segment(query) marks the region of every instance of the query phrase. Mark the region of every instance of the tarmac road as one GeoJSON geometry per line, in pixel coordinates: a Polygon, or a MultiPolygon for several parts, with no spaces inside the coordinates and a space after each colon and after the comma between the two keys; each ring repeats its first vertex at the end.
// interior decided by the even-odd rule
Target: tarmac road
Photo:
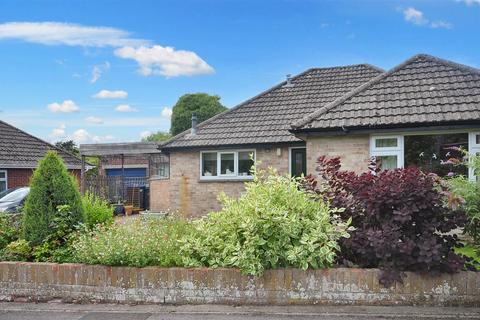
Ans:
{"type": "Polygon", "coordinates": [[[400,319],[404,320],[417,319],[480,319],[480,308],[442,308],[406,307],[373,307],[351,306],[289,306],[285,307],[271,306],[246,306],[238,307],[214,305],[190,305],[180,306],[138,305],[134,306],[105,304],[74,304],[48,303],[40,304],[12,302],[8,303],[0,303],[0,320],[194,320],[250,320],[299,319],[342,320],[346,319],[354,320],[400,319]]]}

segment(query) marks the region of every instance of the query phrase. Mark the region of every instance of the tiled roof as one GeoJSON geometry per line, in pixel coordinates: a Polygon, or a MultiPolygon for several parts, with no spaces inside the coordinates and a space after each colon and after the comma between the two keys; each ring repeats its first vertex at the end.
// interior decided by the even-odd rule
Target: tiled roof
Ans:
{"type": "Polygon", "coordinates": [[[291,79],[292,86],[287,86],[285,81],[235,107],[199,124],[195,135],[191,135],[189,130],[178,135],[161,147],[162,149],[192,147],[200,147],[292,142],[301,141],[288,131],[292,123],[299,120],[328,103],[343,95],[383,72],[384,71],[371,65],[362,64],[349,66],[310,69],[291,79]]]}
{"type": "Polygon", "coordinates": [[[37,162],[43,157],[48,150],[56,151],[63,159],[67,167],[72,169],[76,168],[80,169],[81,165],[81,160],[69,153],[8,124],[0,120],[0,168],[34,168],[37,166],[37,162]]]}
{"type": "Polygon", "coordinates": [[[421,54],[413,57],[389,71],[375,78],[344,96],[316,111],[292,125],[293,131],[329,130],[341,128],[358,128],[365,127],[370,128],[396,126],[439,125],[449,123],[455,123],[480,120],[480,70],[427,55],[421,54]]]}

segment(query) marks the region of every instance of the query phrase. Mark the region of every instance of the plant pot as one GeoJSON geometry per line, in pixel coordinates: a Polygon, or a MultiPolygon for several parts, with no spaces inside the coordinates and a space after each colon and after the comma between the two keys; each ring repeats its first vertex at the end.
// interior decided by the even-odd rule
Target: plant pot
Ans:
{"type": "Polygon", "coordinates": [[[125,215],[127,216],[132,215],[133,209],[133,205],[126,205],[125,207],[124,205],[125,211],[125,215]]]}

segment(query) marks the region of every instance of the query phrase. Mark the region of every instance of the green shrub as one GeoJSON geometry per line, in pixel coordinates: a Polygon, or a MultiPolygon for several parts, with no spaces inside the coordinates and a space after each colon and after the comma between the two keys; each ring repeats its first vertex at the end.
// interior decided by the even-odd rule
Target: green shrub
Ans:
{"type": "Polygon", "coordinates": [[[100,197],[96,197],[90,193],[86,193],[82,198],[83,205],[85,214],[85,222],[88,227],[92,228],[98,224],[109,224],[113,222],[113,209],[111,205],[106,201],[100,197]]]}
{"type": "Polygon", "coordinates": [[[24,238],[16,241],[12,242],[6,246],[5,250],[4,250],[2,259],[8,261],[27,261],[31,260],[32,253],[32,249],[28,242],[24,238]]]}
{"type": "Polygon", "coordinates": [[[68,256],[64,256],[69,252],[68,243],[72,234],[76,231],[76,222],[74,221],[75,217],[72,213],[70,206],[66,205],[57,207],[57,212],[50,223],[50,233],[41,245],[38,245],[33,248],[33,256],[35,261],[44,262],[60,262],[69,261],[68,256]]]}
{"type": "Polygon", "coordinates": [[[337,211],[330,208],[328,204],[321,201],[313,201],[308,194],[301,190],[298,180],[277,174],[273,169],[255,172],[254,181],[246,183],[246,192],[238,199],[233,199],[223,195],[220,198],[224,208],[219,212],[211,213],[206,217],[194,223],[196,232],[186,235],[182,241],[182,253],[185,265],[193,267],[201,266],[216,267],[238,267],[244,274],[261,275],[265,269],[286,267],[307,268],[324,268],[332,265],[339,247],[337,241],[343,237],[348,237],[347,224],[341,222],[333,216],[337,211]]]}
{"type": "Polygon", "coordinates": [[[51,225],[58,211],[58,206],[69,205],[71,217],[67,220],[71,227],[84,221],[84,212],[77,184],[74,177],[69,174],[61,158],[55,152],[49,151],[46,155],[40,162],[31,179],[30,192],[26,200],[24,208],[23,226],[24,238],[33,245],[40,245],[53,231],[51,225]]]}
{"type": "Polygon", "coordinates": [[[92,230],[87,230],[82,232],[78,232],[72,241],[72,250],[74,261],[89,264],[99,264],[117,266],[133,266],[137,267],[152,266],[161,266],[166,267],[181,266],[182,259],[180,251],[178,239],[184,235],[189,233],[189,224],[184,220],[172,218],[168,218],[163,220],[155,220],[143,222],[139,220],[124,224],[98,225],[92,230]]]}
{"type": "MultiPolygon", "coordinates": [[[[480,246],[480,180],[474,181],[470,181],[466,176],[456,176],[446,180],[449,189],[452,193],[449,198],[449,204],[451,207],[460,206],[466,211],[468,217],[468,221],[465,227],[465,233],[471,236],[476,244],[480,246]]],[[[480,157],[476,155],[470,155],[465,152],[466,157],[462,163],[466,163],[471,169],[473,169],[477,176],[480,175],[480,157]]]]}
{"type": "Polygon", "coordinates": [[[9,243],[17,239],[18,238],[18,234],[17,230],[14,226],[10,217],[9,216],[4,214],[0,214],[0,250],[4,249],[9,243]]]}
{"type": "Polygon", "coordinates": [[[455,248],[455,253],[462,256],[466,257],[466,261],[465,265],[467,269],[480,271],[480,246],[466,245],[462,247],[455,248]]]}

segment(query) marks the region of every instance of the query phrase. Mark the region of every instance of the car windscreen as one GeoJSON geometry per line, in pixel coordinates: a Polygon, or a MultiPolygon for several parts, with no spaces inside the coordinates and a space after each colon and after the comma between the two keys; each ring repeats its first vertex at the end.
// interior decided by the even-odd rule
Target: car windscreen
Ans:
{"type": "Polygon", "coordinates": [[[23,200],[28,194],[29,192],[29,188],[20,188],[8,194],[2,198],[0,198],[0,202],[15,202],[23,200]]]}

